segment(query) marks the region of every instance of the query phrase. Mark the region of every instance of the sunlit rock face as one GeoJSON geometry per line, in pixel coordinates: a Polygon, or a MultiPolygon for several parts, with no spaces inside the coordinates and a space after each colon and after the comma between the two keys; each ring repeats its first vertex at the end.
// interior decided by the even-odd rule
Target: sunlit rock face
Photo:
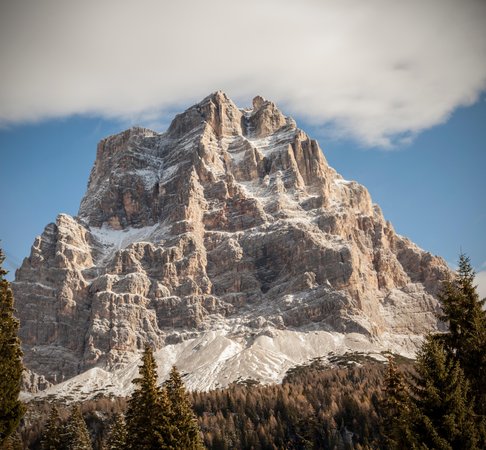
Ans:
{"type": "Polygon", "coordinates": [[[60,382],[95,366],[112,373],[136,357],[147,342],[159,349],[167,367],[174,363],[188,373],[189,384],[200,389],[225,385],[243,376],[277,382],[289,366],[326,353],[370,349],[412,354],[422,334],[437,328],[437,288],[450,272],[443,260],[423,251],[407,239],[397,235],[363,186],[343,179],[327,162],[317,142],[297,127],[294,120],[283,115],[273,103],[256,96],[250,109],[239,109],[223,92],[214,93],[176,117],[163,135],[144,128],[133,128],[102,140],[77,218],[62,214],[35,240],[30,257],[25,259],[13,282],[27,367],[51,382],[60,382]]]}

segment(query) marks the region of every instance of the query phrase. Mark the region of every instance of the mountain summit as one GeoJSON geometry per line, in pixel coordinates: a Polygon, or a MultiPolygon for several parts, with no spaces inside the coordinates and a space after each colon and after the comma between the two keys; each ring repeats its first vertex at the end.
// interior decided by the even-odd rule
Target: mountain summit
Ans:
{"type": "Polygon", "coordinates": [[[223,92],[216,92],[175,117],[165,134],[135,127],[101,141],[77,218],[62,214],[35,241],[30,255],[17,272],[14,285],[26,366],[55,384],[66,380],[65,389],[126,389],[136,372],[135,359],[146,343],[154,344],[162,375],[174,364],[187,373],[186,382],[192,388],[207,389],[226,385],[236,380],[252,378],[266,382],[279,381],[290,367],[333,352],[390,350],[411,356],[424,333],[438,328],[436,290],[449,271],[445,263],[397,234],[363,186],[344,179],[328,165],[318,143],[301,130],[271,102],[256,96],[251,108],[239,109],[223,92]]]}

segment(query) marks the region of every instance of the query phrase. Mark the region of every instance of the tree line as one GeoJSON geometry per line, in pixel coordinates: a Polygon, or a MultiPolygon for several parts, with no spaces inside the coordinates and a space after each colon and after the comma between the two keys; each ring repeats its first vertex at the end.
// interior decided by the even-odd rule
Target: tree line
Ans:
{"type": "MultiPolygon", "coordinates": [[[[157,369],[152,349],[147,345],[143,355],[138,377],[133,381],[136,387],[132,395],[128,400],[126,410],[113,415],[106,437],[97,440],[97,447],[106,450],[127,450],[150,449],[173,450],[199,450],[204,449],[199,428],[187,393],[178,370],[173,367],[167,380],[159,387],[157,381],[157,369]]],[[[89,450],[93,448],[86,424],[80,412],[79,406],[74,405],[69,420],[63,423],[60,418],[57,407],[53,407],[46,423],[40,444],[43,450],[89,450]]]]}

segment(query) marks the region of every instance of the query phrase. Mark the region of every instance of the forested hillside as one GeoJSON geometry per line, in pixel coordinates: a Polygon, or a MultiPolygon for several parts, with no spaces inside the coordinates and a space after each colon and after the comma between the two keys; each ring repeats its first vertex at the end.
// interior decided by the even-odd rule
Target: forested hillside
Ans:
{"type": "MultiPolygon", "coordinates": [[[[220,390],[192,393],[191,398],[206,447],[217,449],[336,448],[376,448],[381,442],[381,425],[380,406],[383,395],[383,382],[385,367],[382,363],[368,361],[361,367],[356,366],[327,368],[316,363],[290,372],[281,385],[262,386],[249,381],[220,390]]],[[[112,422],[117,414],[126,410],[127,399],[101,398],[80,405],[84,417],[90,430],[95,449],[100,448],[107,439],[112,422]]],[[[50,402],[30,403],[22,431],[22,440],[34,449],[42,448],[40,443],[50,409],[50,402]]],[[[61,417],[65,420],[69,417],[69,406],[58,405],[61,417]]],[[[411,367],[409,363],[404,362],[403,368],[411,367]]]]}

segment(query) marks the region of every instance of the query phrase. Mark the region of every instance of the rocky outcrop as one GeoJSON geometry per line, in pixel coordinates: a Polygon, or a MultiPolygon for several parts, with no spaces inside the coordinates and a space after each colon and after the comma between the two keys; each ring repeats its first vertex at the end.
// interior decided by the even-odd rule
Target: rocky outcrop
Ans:
{"type": "Polygon", "coordinates": [[[166,134],[135,127],[101,141],[78,217],[60,215],[36,240],[13,283],[21,325],[20,331],[27,366],[51,382],[59,382],[97,365],[110,371],[130,360],[148,341],[160,349],[195,339],[212,330],[237,340],[244,350],[250,343],[249,337],[265,330],[317,330],[342,334],[357,333],[386,348],[436,328],[437,288],[449,272],[443,260],[423,251],[408,240],[396,234],[363,186],[343,179],[327,163],[317,142],[298,129],[294,121],[281,113],[274,104],[256,96],[251,109],[240,109],[223,93],[217,92],[175,117],[166,134]]]}

